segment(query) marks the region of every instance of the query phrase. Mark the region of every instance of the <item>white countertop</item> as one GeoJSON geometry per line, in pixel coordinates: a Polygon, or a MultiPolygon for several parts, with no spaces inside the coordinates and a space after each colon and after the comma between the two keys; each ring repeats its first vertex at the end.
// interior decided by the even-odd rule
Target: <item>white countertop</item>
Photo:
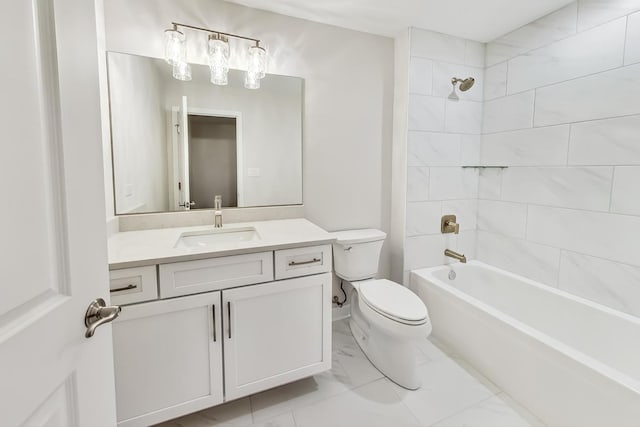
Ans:
{"type": "Polygon", "coordinates": [[[291,248],[316,244],[326,244],[335,241],[335,237],[326,231],[305,219],[287,219],[255,222],[235,223],[224,225],[222,229],[231,230],[239,228],[254,227],[260,236],[259,240],[219,243],[215,247],[195,248],[179,248],[175,246],[182,233],[214,230],[214,225],[158,229],[122,232],[117,233],[108,239],[108,257],[110,270],[117,269],[192,260],[239,254],[291,248]]]}

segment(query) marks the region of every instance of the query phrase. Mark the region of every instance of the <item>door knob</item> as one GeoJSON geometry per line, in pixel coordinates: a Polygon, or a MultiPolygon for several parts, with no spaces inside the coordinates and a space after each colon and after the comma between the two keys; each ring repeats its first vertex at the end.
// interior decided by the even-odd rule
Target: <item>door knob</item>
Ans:
{"type": "Polygon", "coordinates": [[[98,298],[89,305],[85,314],[85,325],[87,328],[85,335],[86,339],[93,336],[97,327],[110,322],[117,318],[121,310],[121,306],[111,306],[107,307],[104,299],[98,298]]]}

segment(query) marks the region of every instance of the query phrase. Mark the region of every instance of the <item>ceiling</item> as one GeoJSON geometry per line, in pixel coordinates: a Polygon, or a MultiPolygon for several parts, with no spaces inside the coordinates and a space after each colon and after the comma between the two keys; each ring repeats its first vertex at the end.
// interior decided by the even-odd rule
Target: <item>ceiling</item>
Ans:
{"type": "Polygon", "coordinates": [[[573,0],[226,0],[234,3],[322,23],[385,36],[394,37],[408,27],[414,27],[431,30],[482,42],[488,42],[515,29],[562,7],[573,0]]]}

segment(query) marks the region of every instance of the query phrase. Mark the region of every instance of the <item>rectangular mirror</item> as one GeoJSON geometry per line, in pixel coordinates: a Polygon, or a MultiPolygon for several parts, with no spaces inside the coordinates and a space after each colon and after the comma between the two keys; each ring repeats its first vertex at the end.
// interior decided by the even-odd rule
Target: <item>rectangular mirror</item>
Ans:
{"type": "Polygon", "coordinates": [[[111,52],[107,52],[111,128],[115,214],[127,214],[213,208],[215,195],[222,195],[223,207],[247,207],[302,204],[302,124],[303,82],[301,78],[268,74],[262,79],[260,89],[252,90],[244,88],[244,71],[230,69],[227,87],[210,84],[209,66],[192,64],[192,80],[185,82],[173,79],[171,66],[161,59],[111,52]]]}

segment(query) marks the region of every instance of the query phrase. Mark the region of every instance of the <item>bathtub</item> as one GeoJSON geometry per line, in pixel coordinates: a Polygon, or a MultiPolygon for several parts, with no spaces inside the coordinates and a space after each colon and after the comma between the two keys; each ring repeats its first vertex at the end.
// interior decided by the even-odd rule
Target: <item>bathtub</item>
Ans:
{"type": "Polygon", "coordinates": [[[640,319],[477,261],[412,271],[410,277],[410,288],[426,303],[433,326],[433,335],[453,352],[461,356],[549,426],[602,427],[640,426],[640,319]]]}

